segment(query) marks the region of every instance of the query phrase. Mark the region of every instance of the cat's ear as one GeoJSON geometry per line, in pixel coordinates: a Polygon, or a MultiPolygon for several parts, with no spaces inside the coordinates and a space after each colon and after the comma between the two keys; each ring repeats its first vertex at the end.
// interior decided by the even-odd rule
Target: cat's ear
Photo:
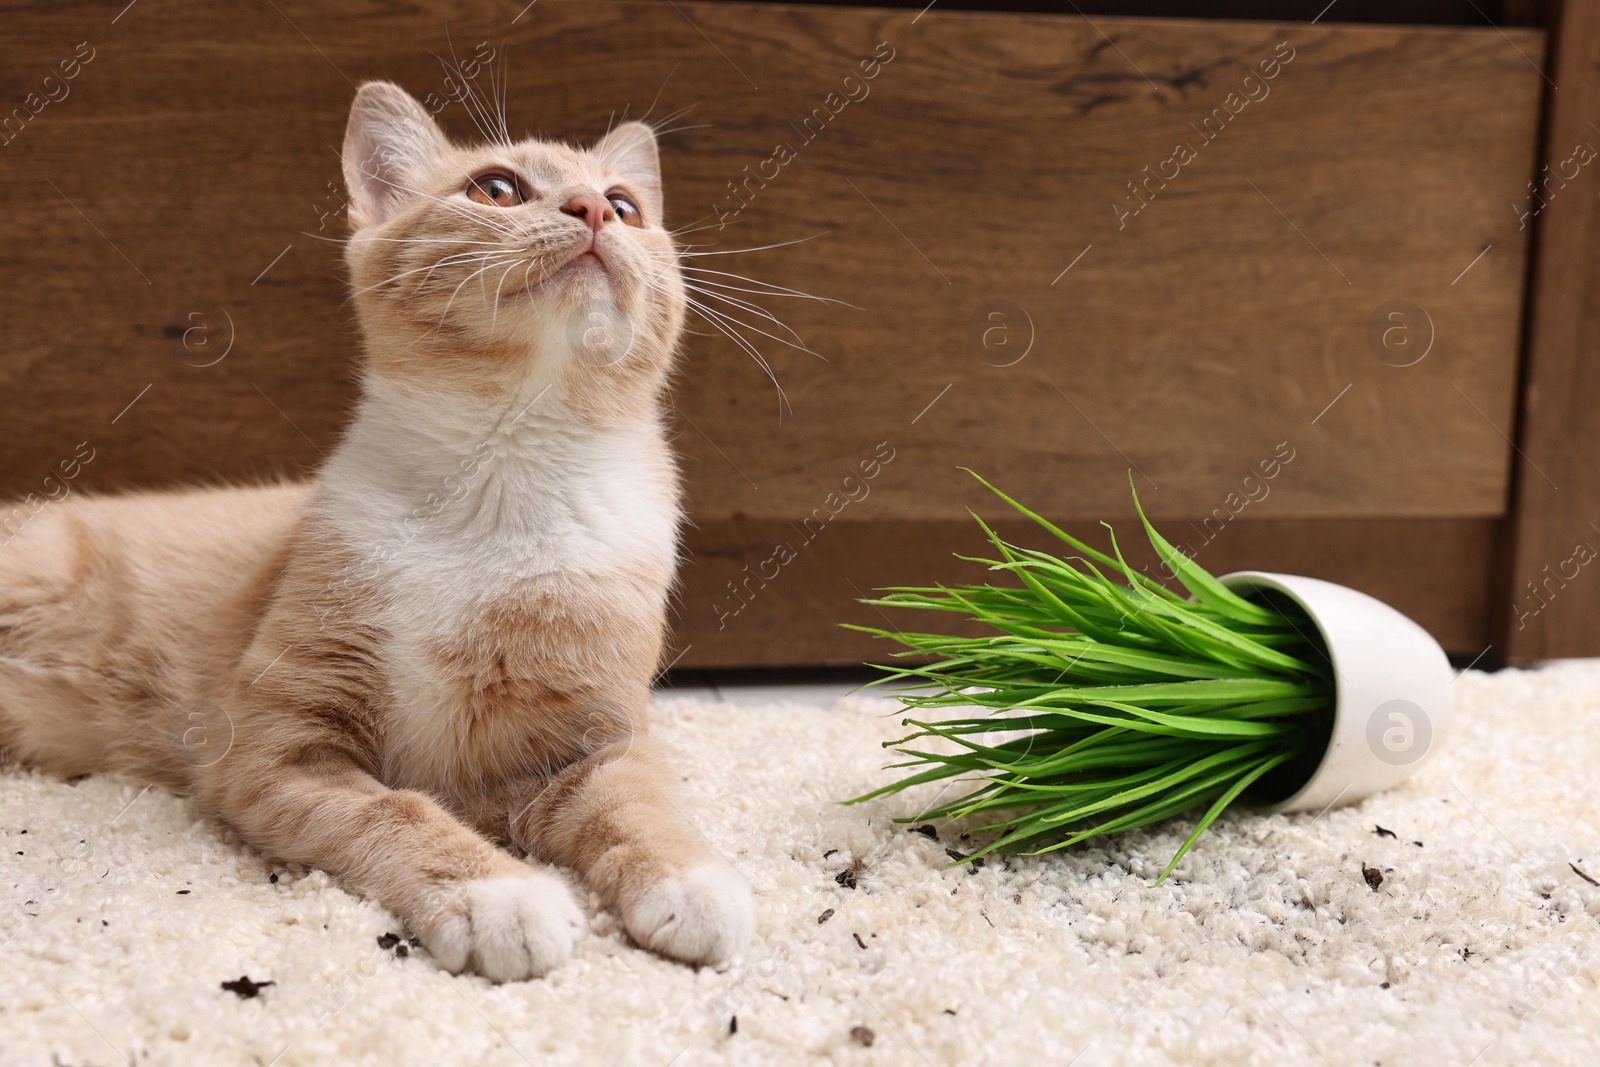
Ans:
{"type": "Polygon", "coordinates": [[[639,121],[630,121],[619,125],[599,141],[592,150],[609,168],[629,182],[639,194],[653,202],[649,206],[657,217],[651,221],[659,221],[662,187],[659,155],[655,133],[651,127],[639,121]]]}
{"type": "Polygon", "coordinates": [[[393,82],[379,81],[362,84],[351,107],[342,153],[343,172],[350,200],[350,220],[353,230],[383,222],[403,202],[416,192],[425,176],[449,145],[437,124],[419,102],[393,82]]]}

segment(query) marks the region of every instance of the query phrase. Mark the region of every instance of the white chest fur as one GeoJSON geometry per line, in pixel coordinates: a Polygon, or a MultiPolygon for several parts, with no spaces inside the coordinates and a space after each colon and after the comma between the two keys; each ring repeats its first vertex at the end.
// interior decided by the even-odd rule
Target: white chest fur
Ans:
{"type": "Polygon", "coordinates": [[[426,787],[439,780],[459,746],[460,717],[453,690],[439,678],[435,651],[474,624],[484,607],[542,577],[600,575],[643,562],[667,574],[676,551],[679,506],[661,429],[654,425],[598,430],[520,410],[514,418],[461,405],[403,405],[368,397],[350,434],[323,473],[318,507],[360,559],[361,574],[376,577],[384,589],[377,623],[384,636],[379,656],[390,688],[383,757],[391,783],[426,787]]]}

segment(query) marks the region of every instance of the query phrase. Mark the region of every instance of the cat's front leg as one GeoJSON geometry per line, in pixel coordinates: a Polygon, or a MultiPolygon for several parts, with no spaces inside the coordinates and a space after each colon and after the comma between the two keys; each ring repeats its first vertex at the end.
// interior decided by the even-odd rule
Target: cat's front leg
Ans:
{"type": "Polygon", "coordinates": [[[620,914],[630,935],[643,947],[689,963],[717,965],[729,960],[744,947],[754,932],[754,907],[749,883],[692,827],[672,789],[672,779],[646,737],[616,744],[564,769],[549,780],[511,820],[511,839],[541,859],[576,868],[600,895],[606,906],[620,914]]]}
{"type": "MultiPolygon", "coordinates": [[[[265,732],[240,732],[230,753],[211,770],[204,801],[259,849],[274,857],[329,871],[349,890],[374,898],[394,912],[416,933],[440,965],[452,972],[473,971],[497,982],[539,977],[568,958],[587,923],[562,876],[547,868],[528,865],[483,839],[422,793],[388,788],[360,767],[353,754],[327,742],[264,746],[265,732]]],[[[290,740],[285,730],[272,737],[275,742],[290,740]]]]}

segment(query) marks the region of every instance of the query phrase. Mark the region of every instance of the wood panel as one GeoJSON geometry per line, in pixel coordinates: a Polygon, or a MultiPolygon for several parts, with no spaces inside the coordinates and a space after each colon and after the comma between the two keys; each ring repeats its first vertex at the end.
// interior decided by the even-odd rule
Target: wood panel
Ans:
{"type": "MultiPolygon", "coordinates": [[[[11,5],[0,45],[0,99],[25,107],[0,144],[0,270],[8,300],[0,325],[0,495],[29,493],[85,443],[95,451],[73,485],[92,489],[257,477],[312,468],[348,415],[355,336],[341,286],[338,145],[354,82],[393,77],[430,103],[457,136],[473,130],[434,54],[495,57],[488,67],[506,77],[512,130],[591,139],[619,113],[679,116],[664,146],[672,220],[702,252],[786,246],[699,261],[849,303],[774,303],[810,351],[756,337],[784,395],[741,348],[706,328],[690,339],[675,397],[698,559],[748,523],[790,524],[827,507],[842,552],[855,525],[888,530],[875,553],[918,544],[940,557],[956,544],[964,506],[986,502],[956,466],[974,466],[1050,514],[1076,519],[1127,517],[1126,470],[1156,516],[1229,514],[1255,471],[1285,445],[1296,455],[1229,538],[1278,559],[1273,531],[1331,545],[1301,520],[1431,520],[1443,525],[1327,527],[1391,532],[1380,551],[1410,562],[1425,551],[1392,531],[1479,530],[1506,510],[1525,231],[1514,205],[1531,169],[1541,79],[1538,31],[1139,20],[713,3],[345,3],[171,0],[110,13],[98,4],[11,5]],[[861,499],[835,510],[860,468],[883,443],[894,451],[861,499]],[[83,43],[91,50],[61,98],[33,108],[83,43]]],[[[820,577],[770,597],[780,650],[716,653],[766,662],[838,661],[831,622],[848,608],[776,610],[823,594],[820,577]]],[[[1433,592],[1418,613],[1439,620],[1460,609],[1477,574],[1416,563],[1433,592]]],[[[1297,558],[1312,574],[1366,574],[1312,553],[1297,558]]]]}
{"type": "MultiPolygon", "coordinates": [[[[789,524],[754,521],[706,524],[692,531],[674,617],[676,668],[853,664],[885,656],[894,646],[837,628],[839,622],[912,629],[931,621],[906,610],[890,614],[855,602],[877,587],[985,581],[986,569],[951,555],[990,556],[980,530],[970,521],[957,523],[842,523],[824,528],[797,529],[789,524]]],[[[1450,652],[1476,657],[1489,645],[1491,608],[1488,582],[1461,580],[1489,572],[1495,537],[1493,520],[1268,520],[1202,528],[1200,522],[1163,521],[1163,531],[1175,541],[1187,538],[1199,561],[1215,573],[1255,569],[1315,575],[1361,589],[1394,605],[1430,630],[1450,652]]],[[[1154,558],[1129,524],[1119,524],[1119,540],[1132,565],[1159,574],[1154,558]]],[[[997,525],[1007,539],[1050,550],[1053,542],[1014,522],[997,525]]],[[[1102,527],[1079,523],[1067,526],[1072,533],[1103,548],[1109,543],[1102,527]]],[[[985,507],[985,518],[998,518],[1004,508],[985,507]]],[[[939,617],[938,626],[951,626],[955,617],[939,617]]]]}
{"type": "MultiPolygon", "coordinates": [[[[789,518],[810,508],[829,473],[888,436],[903,455],[856,520],[948,518],[951,501],[930,493],[925,472],[974,465],[1057,513],[1126,515],[1122,471],[1137,465],[1157,514],[1204,514],[1273,443],[1291,437],[1308,458],[1278,493],[1277,516],[1495,515],[1504,512],[1523,235],[1509,206],[1529,172],[1540,77],[1518,53],[1540,47],[1534,31],[1176,22],[716,4],[204,4],[139,4],[113,24],[92,4],[14,10],[0,51],[0,99],[20,101],[82,40],[96,51],[61,101],[47,105],[0,153],[0,260],[13,311],[0,329],[9,492],[24,490],[86,436],[103,443],[86,485],[241,476],[311,464],[346,417],[352,337],[337,266],[337,145],[353,81],[385,75],[446,101],[436,52],[492,47],[510,78],[511,124],[555,135],[595,136],[618,110],[695,108],[665,154],[676,224],[714,219],[740,201],[728,184],[760,171],[734,224],[692,237],[722,250],[809,238],[802,245],[709,261],[854,304],[785,308],[816,357],[760,339],[789,404],[743,352],[719,336],[693,338],[678,398],[696,516],[789,518]],[[1432,319],[1433,351],[1411,368],[1383,364],[1367,341],[1374,314],[1409,299],[1432,319]],[[194,343],[230,332],[237,343],[220,365],[194,343]],[[1166,170],[1179,142],[1197,155],[1166,183],[1144,168],[1166,170]],[[148,385],[152,388],[113,428],[109,421],[148,385]],[[780,143],[796,158],[770,164],[780,143]]],[[[446,102],[441,121],[470,134],[464,108],[446,102]]]]}
{"type": "MultiPolygon", "coordinates": [[[[1269,20],[1288,22],[1430,24],[1480,26],[1486,22],[1502,26],[1542,25],[1539,8],[1543,0],[1337,0],[1216,0],[1004,0],[939,0],[939,9],[1074,14],[1080,13],[1097,18],[1104,16],[1269,20]]],[[[918,11],[929,4],[925,0],[800,0],[786,0],[792,3],[913,8],[918,11]]]]}
{"type": "Polygon", "coordinates": [[[1557,177],[1546,188],[1545,206],[1536,220],[1537,252],[1534,263],[1516,489],[1513,547],[1494,601],[1502,644],[1513,661],[1600,653],[1600,479],[1600,257],[1600,177],[1589,164],[1568,182],[1559,177],[1578,145],[1600,150],[1600,137],[1591,120],[1600,112],[1600,9],[1591,3],[1560,3],[1551,66],[1552,81],[1561,88],[1550,94],[1543,156],[1557,177]]]}

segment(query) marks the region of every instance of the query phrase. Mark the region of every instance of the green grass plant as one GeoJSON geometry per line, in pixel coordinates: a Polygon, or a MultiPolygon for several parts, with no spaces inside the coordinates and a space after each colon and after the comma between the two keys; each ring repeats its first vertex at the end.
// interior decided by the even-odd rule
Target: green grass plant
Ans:
{"type": "Polygon", "coordinates": [[[878,607],[955,614],[983,625],[983,636],[967,636],[851,626],[903,646],[873,685],[889,685],[910,715],[902,723],[916,731],[888,744],[907,760],[892,767],[917,770],[850,803],[945,779],[970,782],[970,790],[915,817],[961,819],[981,814],[995,819],[977,828],[995,835],[968,859],[991,852],[1044,853],[1204,808],[1195,827],[1162,872],[1158,884],[1221,813],[1249,790],[1295,774],[1306,777],[1327,744],[1334,694],[1332,677],[1314,626],[1294,605],[1241,598],[1162,537],[1146,517],[1129,477],[1134,506],[1150,544],[1182,593],[1128,566],[1112,531],[1110,556],[1077,539],[979,478],[997,497],[1068,546],[1062,556],[1012,545],[973,512],[999,559],[960,556],[1009,580],[1002,584],[891,588],[864,602],[878,607]],[[929,752],[928,737],[952,742],[952,752],[929,752]],[[946,709],[960,709],[959,717],[938,718],[946,709]]]}

